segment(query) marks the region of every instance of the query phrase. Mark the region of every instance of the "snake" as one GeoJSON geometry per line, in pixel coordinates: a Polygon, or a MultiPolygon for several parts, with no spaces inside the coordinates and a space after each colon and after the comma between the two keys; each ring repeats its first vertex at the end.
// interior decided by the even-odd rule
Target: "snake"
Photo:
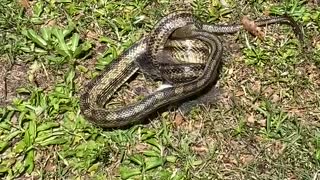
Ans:
{"type": "MultiPolygon", "coordinates": [[[[177,11],[164,16],[155,26],[151,33],[142,38],[122,53],[119,57],[114,60],[97,76],[84,86],[83,92],[80,97],[80,109],[85,118],[95,125],[106,128],[116,128],[130,125],[141,121],[159,109],[166,106],[183,100],[200,92],[206,87],[213,83],[218,75],[218,68],[221,63],[221,59],[223,52],[222,43],[218,35],[228,33],[233,33],[242,29],[242,24],[224,25],[215,25],[203,23],[196,18],[190,11],[177,11]],[[185,40],[188,39],[196,39],[202,41],[209,49],[206,53],[206,63],[201,63],[202,72],[187,80],[169,87],[153,92],[139,101],[117,109],[108,109],[104,107],[116,91],[136,73],[140,70],[145,71],[151,70],[159,74],[157,76],[163,77],[163,73],[158,70],[163,66],[163,70],[173,69],[173,71],[183,67],[198,67],[200,63],[192,63],[194,60],[187,63],[187,66],[177,66],[173,63],[162,63],[163,60],[159,60],[159,56],[164,50],[168,42],[173,41],[185,40]],[[144,64],[152,65],[152,68],[148,68],[144,64]]],[[[298,36],[302,36],[298,26],[292,25],[293,21],[286,17],[278,17],[268,19],[255,21],[258,26],[276,23],[287,23],[291,25],[298,36]]],[[[179,75],[181,80],[187,76],[182,73],[181,74],[164,78],[173,81],[174,77],[179,75]]]]}

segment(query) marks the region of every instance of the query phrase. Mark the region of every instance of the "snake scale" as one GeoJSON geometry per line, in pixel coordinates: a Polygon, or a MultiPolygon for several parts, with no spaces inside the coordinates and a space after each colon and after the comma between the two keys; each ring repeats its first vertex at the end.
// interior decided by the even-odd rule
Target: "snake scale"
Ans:
{"type": "MultiPolygon", "coordinates": [[[[134,44],[113,61],[96,77],[86,84],[80,98],[80,108],[85,118],[97,126],[110,128],[126,126],[140,121],[164,106],[183,100],[198,93],[213,82],[218,75],[218,67],[221,63],[221,57],[223,52],[222,43],[217,34],[234,33],[242,29],[242,24],[226,25],[215,25],[202,23],[188,11],[178,11],[167,15],[160,20],[155,26],[152,32],[134,44]],[[156,91],[145,97],[140,101],[118,109],[110,110],[104,107],[105,104],[120,87],[122,85],[139,70],[146,71],[150,70],[159,73],[158,75],[169,81],[175,81],[173,76],[180,76],[180,80],[188,76],[181,73],[178,75],[164,77],[162,73],[171,68],[174,71],[184,66],[177,66],[173,63],[163,63],[164,60],[159,59],[159,56],[163,51],[170,39],[178,41],[189,39],[196,39],[202,41],[208,48],[206,56],[206,63],[201,66],[202,72],[183,82],[174,84],[173,86],[156,91]],[[155,69],[149,69],[144,67],[144,64],[153,64],[155,69]]],[[[286,23],[291,25],[298,36],[302,40],[302,32],[292,19],[285,17],[275,17],[269,19],[254,21],[258,26],[262,26],[275,23],[286,23]]],[[[189,63],[190,67],[193,65],[198,68],[198,63],[189,63]]]]}

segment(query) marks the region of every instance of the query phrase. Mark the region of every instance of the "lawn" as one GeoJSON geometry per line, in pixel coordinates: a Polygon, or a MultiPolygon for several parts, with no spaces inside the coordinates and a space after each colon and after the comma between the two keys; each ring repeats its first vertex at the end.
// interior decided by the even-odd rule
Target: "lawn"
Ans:
{"type": "MultiPolygon", "coordinates": [[[[150,31],[158,19],[182,6],[178,1],[158,0],[89,0],[85,1],[67,0],[0,0],[0,177],[6,179],[195,179],[320,179],[320,8],[314,0],[284,0],[280,3],[274,0],[241,1],[223,0],[195,0],[191,3],[194,14],[205,23],[229,23],[240,22],[242,17],[246,15],[252,19],[287,14],[294,18],[303,28],[305,41],[302,47],[289,25],[271,25],[262,29],[266,36],[261,40],[245,31],[222,37],[224,45],[223,65],[218,83],[218,93],[216,102],[209,107],[195,106],[189,114],[182,116],[178,111],[170,110],[159,113],[147,123],[139,124],[123,129],[102,129],[91,124],[81,115],[79,104],[79,96],[83,86],[126,49],[150,31]]],[[[148,84],[141,74],[137,79],[123,87],[118,101],[124,105],[136,87],[143,88],[148,84]]]]}

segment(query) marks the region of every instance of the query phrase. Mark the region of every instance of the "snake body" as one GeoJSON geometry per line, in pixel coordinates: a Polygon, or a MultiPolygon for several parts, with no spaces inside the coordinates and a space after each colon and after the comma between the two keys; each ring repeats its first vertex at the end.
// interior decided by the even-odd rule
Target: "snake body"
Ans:
{"type": "MultiPolygon", "coordinates": [[[[159,21],[150,35],[143,38],[128,49],[115,60],[110,63],[102,73],[89,82],[85,87],[80,99],[80,107],[83,115],[91,122],[96,125],[103,127],[118,127],[125,126],[140,121],[158,109],[167,105],[184,99],[198,93],[214,81],[218,75],[218,68],[221,62],[221,58],[223,50],[221,40],[215,35],[221,33],[231,33],[239,31],[242,27],[241,25],[231,25],[227,26],[221,25],[216,26],[200,23],[190,12],[183,11],[170,14],[159,21]],[[169,37],[180,39],[197,39],[205,43],[207,47],[206,63],[201,65],[202,73],[194,76],[189,80],[155,92],[149,95],[140,101],[121,108],[113,110],[109,110],[103,107],[104,105],[118,89],[122,85],[140,69],[142,70],[141,63],[149,63],[159,64],[158,68],[166,67],[162,69],[168,70],[168,68],[174,70],[182,67],[175,67],[174,63],[168,63],[164,66],[158,58],[160,53],[164,51],[165,44],[169,42],[169,37]],[[189,27],[181,32],[176,30],[183,27],[189,27]]],[[[288,19],[280,19],[276,19],[257,21],[260,26],[272,23],[288,22],[288,19]]],[[[173,76],[164,77],[171,81],[175,76],[187,77],[184,73],[179,73],[173,76]]],[[[190,67],[196,67],[200,64],[194,63],[189,63],[190,67]]]]}
{"type": "MultiPolygon", "coordinates": [[[[148,38],[144,38],[124,52],[124,53],[115,60],[98,76],[86,85],[86,89],[80,98],[80,105],[82,112],[88,120],[97,125],[104,127],[118,127],[128,125],[144,118],[157,109],[190,96],[200,91],[209,84],[217,73],[218,65],[220,62],[222,51],[221,41],[215,35],[200,31],[194,31],[191,33],[183,35],[177,38],[197,38],[206,42],[210,47],[211,51],[208,57],[208,62],[204,71],[203,75],[198,78],[197,77],[196,86],[194,81],[157,91],[146,97],[141,101],[122,108],[111,111],[103,108],[104,103],[112,96],[115,91],[135,73],[137,72],[139,68],[136,63],[136,60],[140,58],[145,58],[147,47],[150,40],[148,38]]],[[[169,21],[172,26],[167,28],[175,29],[187,25],[186,23],[192,22],[191,16],[187,17],[188,14],[184,13],[180,13],[174,14],[159,22],[160,26],[164,22],[168,25],[168,19],[172,19],[169,21]]],[[[160,32],[158,35],[163,36],[160,32]]]]}

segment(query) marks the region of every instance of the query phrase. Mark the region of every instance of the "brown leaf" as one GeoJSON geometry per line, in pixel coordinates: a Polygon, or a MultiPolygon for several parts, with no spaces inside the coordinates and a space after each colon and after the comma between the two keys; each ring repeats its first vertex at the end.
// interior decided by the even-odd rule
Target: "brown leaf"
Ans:
{"type": "Polygon", "coordinates": [[[95,32],[88,30],[86,33],[86,38],[95,40],[99,39],[99,34],[98,34],[95,32]]]}
{"type": "Polygon", "coordinates": [[[247,122],[251,124],[253,124],[257,121],[256,120],[252,112],[248,118],[247,117],[247,122]]]}
{"type": "Polygon", "coordinates": [[[32,13],[32,8],[31,8],[29,0],[19,0],[19,3],[21,6],[22,7],[25,9],[26,13],[28,16],[32,16],[33,12],[32,13]]]}
{"type": "Polygon", "coordinates": [[[320,5],[320,0],[313,0],[313,3],[316,5],[320,5]]]}
{"type": "Polygon", "coordinates": [[[263,12],[264,16],[270,16],[270,12],[271,14],[270,10],[266,10],[264,11],[263,12]]]}
{"type": "Polygon", "coordinates": [[[46,24],[48,26],[53,26],[57,25],[56,20],[52,19],[51,19],[47,21],[46,24]]]}
{"type": "Polygon", "coordinates": [[[254,81],[251,88],[252,88],[253,91],[259,92],[261,88],[261,82],[259,81],[254,81]]]}
{"type": "Polygon", "coordinates": [[[142,152],[148,149],[148,145],[144,143],[139,143],[141,144],[137,144],[135,147],[135,148],[138,152],[142,152]]]}
{"type": "Polygon", "coordinates": [[[207,153],[209,151],[207,147],[203,146],[192,146],[191,149],[196,152],[199,153],[207,153]]]}
{"type": "Polygon", "coordinates": [[[237,97],[239,97],[244,95],[246,94],[242,91],[237,91],[235,95],[237,97]]]}
{"type": "Polygon", "coordinates": [[[254,156],[252,155],[244,154],[239,156],[241,157],[239,158],[242,164],[247,165],[253,161],[254,161],[254,156]]]}
{"type": "Polygon", "coordinates": [[[26,9],[30,7],[29,0],[20,0],[19,3],[22,7],[26,9]]]}
{"type": "Polygon", "coordinates": [[[49,160],[46,164],[45,168],[44,169],[48,172],[55,172],[57,168],[56,164],[51,160],[49,160]]]}
{"type": "Polygon", "coordinates": [[[266,127],[266,123],[267,123],[265,119],[263,119],[258,122],[261,127],[266,127]]]}
{"type": "Polygon", "coordinates": [[[183,116],[179,113],[178,112],[175,116],[174,120],[174,124],[177,128],[178,127],[183,124],[184,120],[183,116]]]}
{"type": "Polygon", "coordinates": [[[250,20],[249,19],[247,16],[244,16],[241,21],[241,22],[243,25],[244,29],[245,29],[249,32],[255,36],[256,36],[260,39],[263,39],[264,38],[264,34],[261,29],[261,28],[256,25],[254,21],[250,20]]]}

